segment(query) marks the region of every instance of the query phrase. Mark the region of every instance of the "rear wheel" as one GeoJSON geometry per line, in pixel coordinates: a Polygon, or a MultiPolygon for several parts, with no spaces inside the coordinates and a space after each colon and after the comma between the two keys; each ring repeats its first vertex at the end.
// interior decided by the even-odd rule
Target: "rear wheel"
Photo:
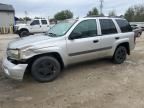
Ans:
{"type": "Polygon", "coordinates": [[[53,57],[47,56],[43,56],[45,57],[41,57],[36,60],[33,64],[31,70],[32,75],[34,79],[40,82],[49,82],[54,80],[59,74],[61,70],[61,67],[59,62],[58,61],[58,60],[53,57]]]}
{"type": "Polygon", "coordinates": [[[113,56],[113,62],[117,64],[119,64],[123,63],[126,59],[127,53],[127,49],[123,46],[119,46],[116,50],[114,55],[113,56]]]}

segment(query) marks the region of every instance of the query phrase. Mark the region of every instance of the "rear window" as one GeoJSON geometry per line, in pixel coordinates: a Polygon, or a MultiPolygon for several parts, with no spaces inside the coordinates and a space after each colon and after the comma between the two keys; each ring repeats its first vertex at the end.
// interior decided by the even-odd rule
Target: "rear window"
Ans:
{"type": "Polygon", "coordinates": [[[127,20],[125,20],[117,19],[116,21],[120,28],[123,33],[127,32],[131,32],[132,31],[132,27],[130,25],[127,20]]]}
{"type": "Polygon", "coordinates": [[[47,21],[45,20],[41,20],[41,21],[43,25],[47,25],[47,21]]]}
{"type": "Polygon", "coordinates": [[[113,34],[117,33],[117,29],[116,29],[115,25],[111,19],[100,19],[101,31],[103,35],[108,34],[113,34]]]}

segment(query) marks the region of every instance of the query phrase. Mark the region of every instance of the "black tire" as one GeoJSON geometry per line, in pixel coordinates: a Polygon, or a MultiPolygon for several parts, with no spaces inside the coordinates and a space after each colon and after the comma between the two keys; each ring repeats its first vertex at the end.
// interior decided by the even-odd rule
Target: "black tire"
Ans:
{"type": "Polygon", "coordinates": [[[29,35],[29,32],[26,30],[22,30],[21,32],[20,30],[19,36],[21,37],[25,37],[29,35]]]}
{"type": "Polygon", "coordinates": [[[123,46],[119,46],[116,50],[113,56],[113,62],[116,64],[121,64],[126,60],[127,54],[127,49],[123,46]]]}
{"type": "Polygon", "coordinates": [[[40,82],[48,82],[52,81],[57,78],[57,77],[61,71],[61,67],[59,62],[58,61],[58,60],[53,57],[49,56],[46,56],[38,58],[38,59],[32,64],[31,73],[34,79],[40,82]]]}
{"type": "Polygon", "coordinates": [[[139,34],[136,36],[140,37],[141,35],[141,33],[137,33],[139,34]]]}

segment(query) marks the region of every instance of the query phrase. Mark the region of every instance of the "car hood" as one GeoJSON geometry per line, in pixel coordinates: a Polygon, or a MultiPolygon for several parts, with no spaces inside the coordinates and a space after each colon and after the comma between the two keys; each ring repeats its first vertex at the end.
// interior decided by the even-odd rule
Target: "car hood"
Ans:
{"type": "Polygon", "coordinates": [[[40,45],[38,44],[42,45],[46,43],[50,43],[48,44],[52,45],[52,43],[55,43],[57,39],[58,38],[50,37],[49,36],[42,34],[44,35],[41,34],[39,35],[33,35],[26,37],[20,38],[10,42],[8,46],[8,49],[20,49],[24,48],[28,46],[31,46],[40,45]]]}
{"type": "Polygon", "coordinates": [[[14,26],[25,26],[29,24],[27,24],[17,24],[14,26]]]}

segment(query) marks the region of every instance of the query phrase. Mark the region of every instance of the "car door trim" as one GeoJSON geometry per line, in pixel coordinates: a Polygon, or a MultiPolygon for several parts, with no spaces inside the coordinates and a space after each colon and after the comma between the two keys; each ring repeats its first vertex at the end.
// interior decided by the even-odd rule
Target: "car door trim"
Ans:
{"type": "Polygon", "coordinates": [[[76,56],[84,54],[93,53],[94,52],[101,51],[105,50],[112,49],[112,46],[108,46],[110,47],[106,47],[98,49],[89,50],[80,52],[73,53],[67,54],[70,56],[76,56]]]}

